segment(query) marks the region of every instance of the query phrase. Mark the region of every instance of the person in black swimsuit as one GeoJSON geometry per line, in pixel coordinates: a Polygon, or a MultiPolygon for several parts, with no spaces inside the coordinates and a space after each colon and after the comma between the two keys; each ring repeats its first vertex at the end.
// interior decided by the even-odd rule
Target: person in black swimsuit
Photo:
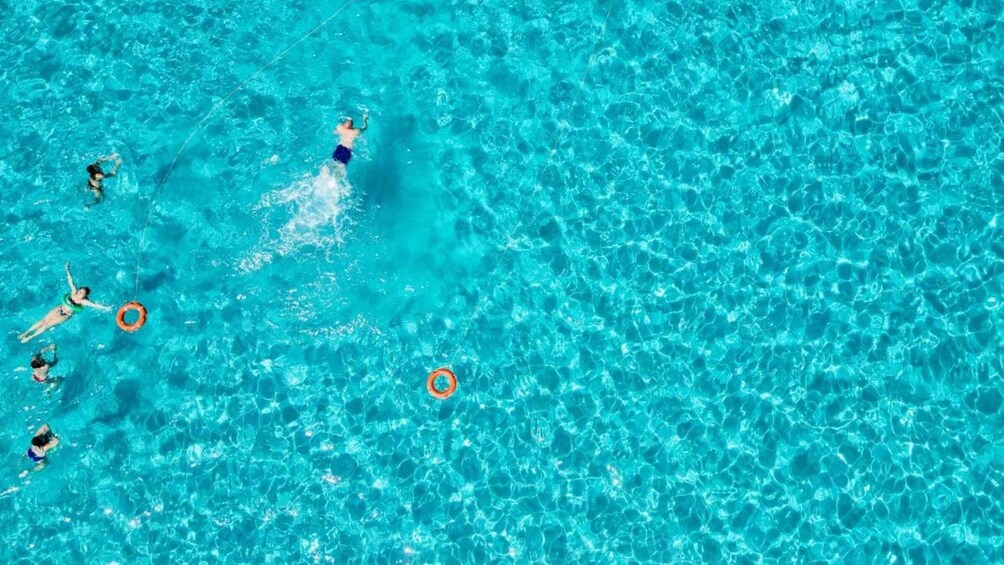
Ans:
{"type": "Polygon", "coordinates": [[[87,188],[94,194],[95,200],[86,206],[89,207],[100,202],[103,198],[103,180],[116,175],[122,163],[121,158],[114,153],[108,156],[101,157],[93,163],[87,166],[87,171],[89,176],[87,188]],[[112,171],[107,173],[101,168],[101,164],[110,161],[114,161],[114,167],[112,171]]]}

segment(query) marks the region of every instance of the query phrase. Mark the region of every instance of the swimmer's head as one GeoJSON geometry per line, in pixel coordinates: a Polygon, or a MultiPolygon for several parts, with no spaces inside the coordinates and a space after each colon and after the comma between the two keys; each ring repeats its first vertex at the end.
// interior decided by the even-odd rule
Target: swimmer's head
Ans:
{"type": "Polygon", "coordinates": [[[91,291],[89,287],[81,287],[77,290],[77,294],[83,299],[86,299],[89,295],[91,291]]]}
{"type": "Polygon", "coordinates": [[[43,358],[36,356],[32,360],[30,365],[32,369],[39,369],[45,367],[47,364],[43,358]]]}
{"type": "Polygon", "coordinates": [[[100,167],[96,164],[92,164],[87,166],[87,171],[89,175],[93,177],[99,175],[103,175],[103,172],[100,167]]]}
{"type": "Polygon", "coordinates": [[[47,444],[49,439],[48,434],[44,434],[37,436],[33,437],[31,441],[32,445],[38,447],[43,447],[47,444]]]}
{"type": "Polygon", "coordinates": [[[353,126],[353,122],[352,118],[347,118],[344,123],[347,127],[352,128],[353,126]]]}

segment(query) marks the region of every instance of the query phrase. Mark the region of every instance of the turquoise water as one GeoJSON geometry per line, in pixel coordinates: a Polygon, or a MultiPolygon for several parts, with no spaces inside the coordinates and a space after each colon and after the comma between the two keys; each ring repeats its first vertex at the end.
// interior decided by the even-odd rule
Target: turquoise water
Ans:
{"type": "Polygon", "coordinates": [[[0,133],[2,361],[0,512],[4,563],[216,563],[733,562],[978,563],[1004,560],[1001,341],[1004,259],[997,203],[1004,179],[1004,43],[1000,2],[804,3],[456,1],[357,2],[36,2],[0,0],[0,106],[8,122],[0,133]],[[97,301],[118,305],[133,298],[140,237],[153,204],[136,297],[151,310],[148,325],[132,336],[116,329],[112,315],[88,311],[24,347],[14,338],[65,293],[64,261],[97,301]],[[368,110],[372,120],[344,179],[328,160],[338,118],[368,110]],[[126,162],[100,206],[85,210],[84,166],[113,150],[126,162]],[[47,469],[20,479],[32,430],[48,421],[63,440],[47,469]],[[53,340],[60,345],[62,387],[48,395],[29,376],[30,353],[53,340]],[[460,388],[445,402],[429,397],[424,378],[440,365],[454,368],[460,388]],[[343,7],[345,12],[227,99],[228,92],[343,7]],[[209,116],[180,156],[155,203],[151,199],[182,143],[209,116]]]}

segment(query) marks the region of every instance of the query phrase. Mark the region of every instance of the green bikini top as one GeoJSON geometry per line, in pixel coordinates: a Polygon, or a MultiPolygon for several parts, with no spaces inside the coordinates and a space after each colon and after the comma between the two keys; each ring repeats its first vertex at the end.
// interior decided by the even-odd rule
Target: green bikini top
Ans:
{"type": "Polygon", "coordinates": [[[63,301],[64,305],[70,308],[74,312],[80,312],[84,310],[84,306],[82,304],[78,304],[72,301],[71,297],[71,293],[67,293],[64,297],[63,301]]]}

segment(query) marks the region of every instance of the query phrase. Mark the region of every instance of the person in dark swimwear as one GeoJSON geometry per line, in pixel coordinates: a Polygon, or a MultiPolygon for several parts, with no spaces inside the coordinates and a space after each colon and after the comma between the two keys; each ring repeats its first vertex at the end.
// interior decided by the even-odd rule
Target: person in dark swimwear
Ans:
{"type": "Polygon", "coordinates": [[[121,158],[114,153],[108,156],[101,157],[93,163],[87,166],[87,171],[89,176],[87,189],[91,191],[95,198],[93,202],[87,205],[89,207],[100,202],[103,198],[103,180],[116,175],[122,163],[121,158]],[[101,167],[101,163],[114,161],[114,167],[112,171],[106,173],[101,167]]]}
{"type": "Polygon", "coordinates": [[[31,361],[30,365],[32,369],[32,379],[39,383],[43,383],[47,382],[50,369],[58,363],[58,359],[55,344],[50,344],[34,355],[31,361]],[[52,353],[52,361],[46,360],[43,355],[50,350],[52,353]]]}
{"type": "Polygon", "coordinates": [[[31,447],[27,450],[27,455],[33,462],[37,463],[35,470],[39,470],[46,464],[48,451],[54,448],[60,443],[60,439],[52,432],[48,424],[45,424],[40,427],[31,441],[31,447]]]}
{"type": "Polygon", "coordinates": [[[354,128],[353,121],[350,117],[337,126],[333,133],[339,137],[339,143],[333,152],[332,157],[335,161],[347,166],[352,156],[352,151],[355,139],[368,128],[368,114],[363,114],[363,124],[361,128],[354,128]]]}
{"type": "Polygon", "coordinates": [[[21,343],[25,343],[51,328],[60,324],[71,318],[74,314],[83,310],[85,306],[96,308],[105,311],[110,311],[111,307],[87,300],[91,290],[87,287],[76,288],[70,272],[69,262],[65,267],[71,292],[65,295],[61,304],[48,312],[46,316],[34,324],[27,330],[18,336],[21,343]]]}

